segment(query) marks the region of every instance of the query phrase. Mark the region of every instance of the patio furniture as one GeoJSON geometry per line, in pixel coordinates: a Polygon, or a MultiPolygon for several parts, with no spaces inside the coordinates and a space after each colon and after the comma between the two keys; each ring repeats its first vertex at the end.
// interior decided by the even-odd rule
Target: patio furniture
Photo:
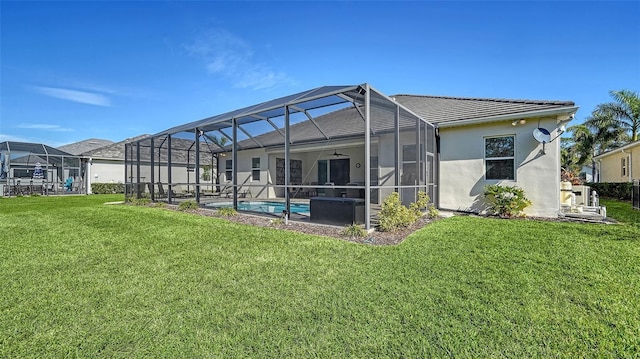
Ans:
{"type": "MultiPolygon", "coordinates": [[[[364,198],[364,192],[365,190],[361,188],[347,188],[346,191],[346,197],[349,198],[364,198]]],[[[349,183],[346,185],[351,186],[358,186],[358,184],[354,183],[349,183]]]]}
{"type": "Polygon", "coordinates": [[[314,222],[333,225],[343,225],[360,224],[364,223],[365,202],[364,199],[356,198],[330,197],[312,197],[310,200],[310,221],[314,222]]]}

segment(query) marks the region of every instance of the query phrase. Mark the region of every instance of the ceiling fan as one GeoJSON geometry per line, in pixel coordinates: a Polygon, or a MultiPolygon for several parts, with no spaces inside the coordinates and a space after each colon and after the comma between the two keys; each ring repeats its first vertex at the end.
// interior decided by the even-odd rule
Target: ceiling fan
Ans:
{"type": "Polygon", "coordinates": [[[345,155],[341,153],[337,153],[337,152],[335,149],[334,152],[332,155],[338,157],[343,156],[345,155]]]}

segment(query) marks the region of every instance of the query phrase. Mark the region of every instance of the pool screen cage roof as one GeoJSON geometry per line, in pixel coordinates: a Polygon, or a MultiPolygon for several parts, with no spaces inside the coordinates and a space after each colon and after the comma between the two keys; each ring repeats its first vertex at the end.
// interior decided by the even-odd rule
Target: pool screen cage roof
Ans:
{"type": "MultiPolygon", "coordinates": [[[[289,209],[291,187],[323,179],[316,165],[319,160],[330,154],[339,156],[342,149],[359,148],[359,153],[352,156],[363,159],[357,162],[359,187],[363,190],[366,203],[371,203],[371,185],[382,187],[381,174],[372,170],[372,159],[376,163],[386,149],[380,148],[383,136],[391,137],[393,144],[389,147],[393,153],[392,183],[386,180],[385,185],[400,190],[403,162],[415,161],[414,171],[422,172],[413,183],[416,187],[432,185],[428,191],[435,197],[434,187],[435,160],[426,158],[435,154],[435,127],[411,111],[365,83],[358,85],[320,87],[173,127],[127,144],[125,154],[125,177],[128,197],[149,195],[152,200],[164,195],[170,202],[177,197],[174,188],[181,188],[192,195],[199,204],[205,187],[215,192],[228,185],[232,190],[233,206],[237,209],[239,190],[259,186],[269,186],[276,191],[257,191],[263,194],[267,193],[284,199],[289,209]],[[262,182],[238,178],[238,173],[244,171],[238,159],[239,152],[248,150],[261,151],[282,157],[283,173],[280,180],[262,182]],[[304,152],[318,154],[315,162],[302,164],[303,170],[310,169],[302,179],[291,174],[292,154],[304,152]],[[422,155],[403,158],[404,144],[401,133],[410,133],[410,144],[417,145],[422,155]],[[180,162],[176,164],[176,152],[187,153],[180,162]]],[[[366,225],[369,229],[370,206],[366,205],[366,225]]],[[[253,174],[267,165],[258,161],[253,174]]],[[[324,184],[313,183],[319,188],[324,184]]]]}

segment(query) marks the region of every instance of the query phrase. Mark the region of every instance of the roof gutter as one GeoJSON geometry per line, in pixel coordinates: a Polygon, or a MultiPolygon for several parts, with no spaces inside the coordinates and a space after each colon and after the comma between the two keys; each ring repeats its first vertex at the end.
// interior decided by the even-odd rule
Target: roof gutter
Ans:
{"type": "Polygon", "coordinates": [[[612,154],[619,152],[625,153],[624,150],[625,150],[640,144],[640,140],[638,141],[632,142],[628,144],[618,148],[601,154],[594,157],[594,159],[600,159],[612,154]]]}
{"type": "Polygon", "coordinates": [[[550,116],[570,113],[574,113],[578,110],[579,106],[572,106],[566,107],[518,113],[501,115],[470,119],[437,123],[436,126],[440,128],[446,128],[463,126],[468,125],[472,125],[511,120],[515,118],[522,119],[546,116],[550,116]]]}

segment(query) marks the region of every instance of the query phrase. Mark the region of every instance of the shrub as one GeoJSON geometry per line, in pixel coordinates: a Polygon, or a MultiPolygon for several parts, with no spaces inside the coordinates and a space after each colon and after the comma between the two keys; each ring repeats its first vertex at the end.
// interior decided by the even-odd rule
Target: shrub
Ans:
{"type": "Polygon", "coordinates": [[[400,201],[398,192],[392,192],[383,202],[382,209],[379,215],[379,229],[382,231],[392,231],[409,226],[417,220],[419,216],[415,211],[405,207],[400,201]]]}
{"type": "Polygon", "coordinates": [[[419,217],[422,215],[422,209],[428,209],[430,198],[427,193],[423,191],[419,191],[417,201],[410,204],[410,209],[415,212],[416,216],[419,217]]]}
{"type": "Polygon", "coordinates": [[[352,224],[345,227],[341,232],[342,235],[347,236],[353,238],[361,238],[365,236],[366,235],[366,231],[360,226],[356,224],[352,224]]]}
{"type": "Polygon", "coordinates": [[[223,207],[217,210],[218,214],[222,216],[233,216],[237,215],[237,211],[234,208],[230,207],[223,207]]]}
{"type": "Polygon", "coordinates": [[[485,187],[484,195],[488,203],[488,211],[492,214],[506,217],[510,217],[518,215],[522,215],[522,210],[533,203],[525,197],[524,189],[514,186],[502,186],[495,184],[497,185],[490,185],[485,187]]]}
{"type": "Polygon", "coordinates": [[[611,182],[602,182],[600,183],[586,183],[584,184],[590,187],[597,192],[600,197],[612,198],[617,199],[631,201],[632,187],[632,183],[630,182],[615,183],[611,182]]]}
{"type": "Polygon", "coordinates": [[[435,218],[439,216],[439,210],[432,204],[430,204],[428,208],[427,214],[429,218],[435,218]]]}
{"type": "Polygon", "coordinates": [[[92,193],[97,194],[114,194],[125,193],[125,185],[121,183],[92,183],[91,186],[92,193]]]}
{"type": "Polygon", "coordinates": [[[283,218],[275,218],[270,221],[271,225],[278,227],[283,226],[285,223],[283,218]]]}
{"type": "Polygon", "coordinates": [[[199,206],[198,205],[195,201],[189,200],[188,200],[181,203],[180,204],[178,208],[179,211],[185,211],[194,210],[198,209],[199,206]]]}

